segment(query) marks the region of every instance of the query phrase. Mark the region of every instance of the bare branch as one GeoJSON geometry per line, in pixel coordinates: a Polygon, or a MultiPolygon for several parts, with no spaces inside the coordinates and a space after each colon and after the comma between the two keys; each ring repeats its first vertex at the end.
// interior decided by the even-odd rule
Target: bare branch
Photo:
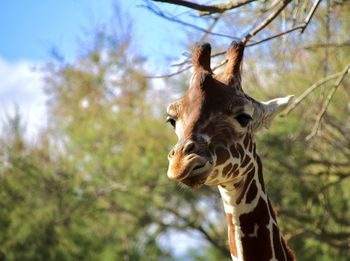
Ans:
{"type": "Polygon", "coordinates": [[[333,234],[324,231],[318,232],[311,230],[306,229],[297,235],[294,235],[299,237],[301,236],[315,239],[321,242],[327,243],[327,244],[339,249],[348,250],[349,246],[347,242],[348,236],[348,234],[343,233],[333,234]]]}
{"type": "MultiPolygon", "coordinates": [[[[237,8],[243,6],[252,2],[257,1],[255,0],[237,0],[235,1],[230,1],[226,3],[224,3],[213,5],[216,7],[220,9],[220,13],[237,8]]],[[[215,12],[207,11],[202,11],[204,12],[200,12],[199,15],[202,16],[213,14],[215,12]]]]}
{"type": "Polygon", "coordinates": [[[169,21],[175,22],[185,26],[190,27],[199,31],[212,35],[219,36],[231,39],[235,39],[236,38],[229,35],[218,33],[211,32],[206,29],[190,23],[188,23],[177,18],[173,16],[170,16],[158,9],[154,6],[146,5],[147,6],[142,6],[144,7],[155,14],[169,21]]]}
{"type": "MultiPolygon", "coordinates": [[[[191,58],[188,58],[183,61],[179,63],[173,64],[170,66],[183,66],[183,65],[191,63],[191,58]]],[[[211,55],[211,59],[212,58],[226,54],[226,51],[222,51],[211,55]]]]}
{"type": "MultiPolygon", "coordinates": [[[[256,45],[273,39],[292,32],[297,30],[301,30],[300,34],[301,33],[303,33],[306,28],[309,24],[321,0],[317,0],[314,4],[309,13],[302,24],[294,27],[281,33],[266,38],[258,41],[251,44],[248,44],[246,45],[247,47],[256,45]]],[[[274,13],[270,15],[272,19],[271,21],[268,21],[269,19],[268,20],[269,16],[265,21],[269,22],[264,26],[267,26],[279,13],[281,11],[285,8],[288,3],[284,6],[281,3],[281,7],[274,13]]],[[[262,26],[264,22],[257,26],[257,28],[258,28],[262,26]]]]}
{"type": "Polygon", "coordinates": [[[322,109],[318,115],[314,126],[312,132],[306,138],[306,140],[310,140],[312,138],[317,134],[320,124],[321,121],[328,108],[329,105],[332,99],[340,84],[341,84],[345,77],[350,71],[350,64],[348,64],[345,68],[342,73],[336,81],[332,89],[327,96],[325,104],[322,109]]]}
{"type": "Polygon", "coordinates": [[[234,9],[252,2],[257,1],[255,0],[243,0],[229,1],[225,3],[216,4],[212,5],[203,5],[181,0],[151,0],[155,2],[160,2],[167,3],[190,8],[199,11],[199,15],[203,16],[204,15],[209,15],[215,13],[222,13],[228,10],[234,9]]]}
{"type": "MultiPolygon", "coordinates": [[[[284,0],[280,1],[276,1],[274,5],[269,9],[276,9],[260,23],[248,32],[241,40],[248,48],[271,40],[292,32],[299,30],[304,31],[309,24],[321,0],[316,0],[313,5],[303,23],[285,31],[269,37],[247,44],[251,39],[271,23],[287,6],[292,0],[284,0]]],[[[177,0],[152,0],[156,2],[163,2],[188,7],[203,12],[213,13],[217,12],[221,13],[227,10],[238,7],[253,1],[242,0],[223,4],[211,5],[201,5],[187,1],[177,0]]],[[[176,22],[186,26],[189,26],[205,33],[202,38],[209,34],[225,37],[233,39],[237,39],[236,37],[210,32],[220,17],[215,18],[212,24],[206,29],[197,26],[180,20],[174,17],[168,16],[161,11],[150,6],[146,6],[149,10],[162,17],[168,20],[176,22]]],[[[177,72],[162,76],[149,76],[152,78],[171,77],[185,71],[192,66],[188,66],[187,69],[182,69],[177,72]]],[[[226,58],[213,68],[214,71],[228,62],[226,58]]],[[[211,56],[213,57],[224,54],[226,52],[219,52],[211,56]]],[[[178,64],[180,66],[188,63],[189,59],[186,60],[178,64]]]]}
{"type": "Polygon", "coordinates": [[[290,0],[284,0],[282,1],[281,1],[277,9],[272,13],[263,21],[255,27],[249,32],[247,34],[242,40],[242,41],[245,45],[250,39],[267,26],[280,14],[280,12],[284,10],[287,5],[292,1],[290,0]]]}
{"type": "Polygon", "coordinates": [[[331,215],[331,216],[337,223],[342,224],[348,227],[350,227],[350,221],[345,218],[338,216],[341,213],[337,213],[334,209],[329,199],[329,197],[327,193],[323,193],[325,201],[325,206],[327,210],[331,215]]]}
{"type": "Polygon", "coordinates": [[[192,65],[191,65],[189,66],[188,66],[184,68],[173,73],[171,73],[163,75],[157,75],[151,76],[153,75],[145,76],[147,78],[154,78],[152,79],[161,78],[167,78],[180,74],[185,71],[186,71],[192,67],[192,65]]]}
{"type": "Polygon", "coordinates": [[[212,71],[215,71],[216,70],[227,63],[228,61],[228,59],[226,59],[222,61],[218,64],[212,68],[212,71]]]}
{"type": "Polygon", "coordinates": [[[297,26],[295,27],[285,31],[269,37],[263,39],[252,43],[251,44],[247,44],[246,47],[249,47],[254,46],[259,44],[273,39],[281,36],[303,28],[303,26],[297,26]]]}
{"type": "Polygon", "coordinates": [[[220,14],[214,18],[212,22],[206,30],[206,31],[201,37],[199,41],[200,42],[204,41],[204,40],[213,29],[219,20],[221,18],[222,14],[220,14]]]}
{"type": "Polygon", "coordinates": [[[286,116],[287,115],[299,105],[306,97],[316,89],[322,85],[333,79],[334,79],[342,75],[342,72],[340,72],[328,76],[320,80],[313,84],[302,94],[296,99],[295,100],[291,106],[282,114],[282,116],[286,116]]]}
{"type": "Polygon", "coordinates": [[[347,42],[339,43],[334,43],[322,44],[318,44],[307,46],[304,47],[304,49],[310,50],[314,49],[323,48],[334,47],[332,48],[345,47],[350,47],[350,41],[345,41],[347,42]]]}
{"type": "Polygon", "coordinates": [[[310,22],[317,8],[321,1],[322,0],[316,0],[309,13],[304,22],[304,27],[301,31],[301,35],[303,33],[310,22]]]}

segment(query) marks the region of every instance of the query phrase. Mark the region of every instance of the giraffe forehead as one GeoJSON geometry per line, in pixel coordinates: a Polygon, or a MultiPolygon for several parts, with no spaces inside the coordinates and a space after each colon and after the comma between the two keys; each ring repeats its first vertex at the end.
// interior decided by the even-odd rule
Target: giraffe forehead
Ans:
{"type": "Polygon", "coordinates": [[[243,112],[247,113],[252,116],[254,109],[250,101],[245,96],[245,94],[232,92],[229,90],[221,90],[218,88],[220,90],[210,90],[204,91],[192,90],[188,90],[183,97],[177,100],[172,103],[167,107],[167,111],[168,115],[176,117],[182,117],[191,116],[191,114],[201,114],[197,116],[204,117],[206,123],[209,119],[214,114],[227,114],[231,115],[238,114],[243,112]]]}

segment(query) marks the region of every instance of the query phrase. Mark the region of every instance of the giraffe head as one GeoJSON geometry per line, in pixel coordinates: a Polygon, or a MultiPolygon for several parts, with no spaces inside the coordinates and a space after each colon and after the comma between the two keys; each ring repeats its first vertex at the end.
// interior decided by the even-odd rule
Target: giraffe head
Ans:
{"type": "Polygon", "coordinates": [[[268,127],[275,116],[289,105],[292,96],[272,100],[268,102],[259,102],[245,94],[241,86],[241,80],[240,69],[243,56],[244,44],[237,42],[233,42],[227,52],[228,62],[224,70],[220,74],[214,75],[210,67],[211,47],[208,43],[196,47],[192,55],[193,71],[189,87],[183,97],[170,104],[167,109],[167,121],[173,126],[178,137],[178,141],[168,155],[169,165],[167,174],[169,178],[183,183],[194,188],[204,185],[222,185],[240,178],[244,174],[244,170],[254,158],[255,150],[255,145],[253,141],[253,133],[262,127],[268,127]]]}

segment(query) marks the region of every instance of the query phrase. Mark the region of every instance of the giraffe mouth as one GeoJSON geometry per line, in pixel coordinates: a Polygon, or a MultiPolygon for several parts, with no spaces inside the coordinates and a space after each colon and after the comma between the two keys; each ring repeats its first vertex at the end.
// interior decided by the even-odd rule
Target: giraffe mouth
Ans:
{"type": "Polygon", "coordinates": [[[209,161],[206,162],[206,163],[196,166],[192,169],[191,175],[192,177],[203,174],[203,173],[208,171],[212,167],[212,163],[209,161]]]}
{"type": "Polygon", "coordinates": [[[184,157],[176,157],[169,160],[169,165],[167,174],[169,178],[185,184],[193,188],[196,184],[203,184],[209,175],[212,169],[213,164],[208,157],[202,156],[195,154],[191,154],[184,157]]]}
{"type": "Polygon", "coordinates": [[[205,182],[210,173],[212,168],[212,163],[209,161],[207,161],[203,164],[198,165],[193,168],[185,179],[181,180],[181,182],[192,188],[198,188],[202,186],[205,182]]]}

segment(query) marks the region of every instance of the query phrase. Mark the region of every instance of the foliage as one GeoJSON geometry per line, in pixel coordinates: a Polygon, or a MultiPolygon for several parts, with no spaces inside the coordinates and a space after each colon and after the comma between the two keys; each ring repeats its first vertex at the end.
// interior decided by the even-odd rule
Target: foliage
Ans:
{"type": "Polygon", "coordinates": [[[8,137],[2,137],[3,148],[1,152],[4,163],[1,167],[1,243],[1,251],[8,260],[74,260],[78,259],[99,260],[149,260],[168,255],[158,248],[153,234],[141,241],[142,233],[147,233],[152,220],[150,211],[152,203],[150,192],[165,179],[161,173],[165,172],[166,162],[160,156],[166,154],[169,137],[167,133],[161,132],[161,124],[151,111],[150,104],[143,101],[149,86],[140,72],[136,68],[129,65],[139,62],[135,60],[126,61],[126,49],[127,41],[106,53],[99,34],[100,45],[83,57],[75,65],[65,65],[51,66],[48,72],[47,87],[51,100],[50,128],[42,133],[38,144],[25,144],[15,124],[9,124],[9,139],[16,133],[14,142],[7,144],[8,137]],[[121,76],[115,80],[110,77],[117,72],[121,76]],[[145,139],[150,140],[146,145],[141,141],[145,139]],[[115,97],[111,92],[121,92],[115,97]],[[147,200],[143,195],[150,195],[147,200]]]}

